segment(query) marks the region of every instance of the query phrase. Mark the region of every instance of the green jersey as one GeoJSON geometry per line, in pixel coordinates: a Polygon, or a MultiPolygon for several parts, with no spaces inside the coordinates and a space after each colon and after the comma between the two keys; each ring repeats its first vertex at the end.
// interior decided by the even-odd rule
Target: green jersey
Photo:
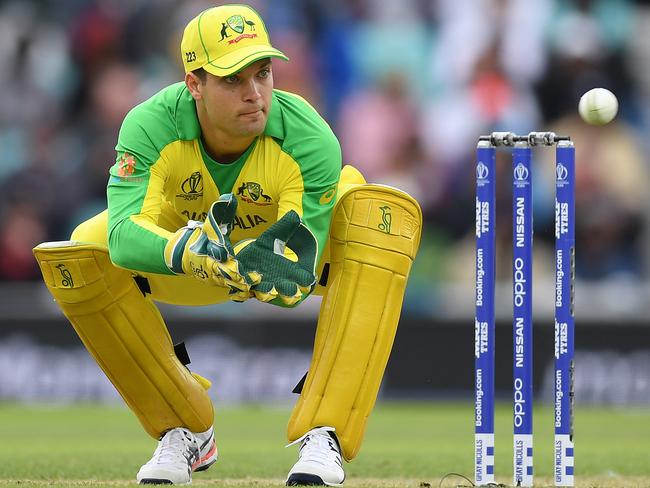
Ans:
{"type": "Polygon", "coordinates": [[[316,238],[318,248],[314,254],[319,259],[328,237],[331,215],[341,168],[341,154],[339,142],[327,124],[309,104],[299,96],[275,89],[265,130],[236,161],[226,164],[213,160],[204,149],[195,103],[183,82],[168,87],[131,110],[124,120],[119,134],[116,163],[111,169],[107,192],[109,217],[108,242],[112,261],[120,266],[140,272],[173,274],[165,263],[164,249],[172,234],[190,220],[204,220],[211,205],[221,194],[233,192],[239,201],[231,239],[233,243],[245,238],[255,238],[291,209],[295,210],[316,238]]]}

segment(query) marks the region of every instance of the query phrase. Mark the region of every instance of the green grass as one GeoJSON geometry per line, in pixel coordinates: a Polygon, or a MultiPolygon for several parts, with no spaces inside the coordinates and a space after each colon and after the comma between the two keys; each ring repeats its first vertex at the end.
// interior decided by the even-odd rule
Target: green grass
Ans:
{"type": "MultiPolygon", "coordinates": [[[[88,405],[67,407],[40,407],[0,404],[0,486],[131,486],[139,466],[149,459],[156,442],[144,434],[134,416],[125,408],[88,405]]],[[[470,404],[430,403],[382,403],[377,407],[369,423],[364,445],[358,458],[346,466],[347,487],[379,486],[386,487],[438,487],[443,476],[452,471],[472,478],[473,460],[472,408],[470,404]]],[[[215,425],[220,456],[218,463],[207,472],[195,474],[194,485],[279,487],[298,453],[294,447],[285,449],[285,426],[290,411],[286,408],[248,406],[218,410],[215,425]]],[[[650,411],[638,409],[606,409],[578,408],[576,420],[576,485],[584,487],[650,487],[650,411]]],[[[546,406],[535,410],[535,465],[537,486],[551,485],[552,468],[552,410],[546,406]]],[[[497,480],[503,483],[511,483],[512,436],[510,407],[504,403],[497,409],[497,480]]],[[[442,486],[469,485],[465,480],[456,477],[446,479],[442,486]]]]}

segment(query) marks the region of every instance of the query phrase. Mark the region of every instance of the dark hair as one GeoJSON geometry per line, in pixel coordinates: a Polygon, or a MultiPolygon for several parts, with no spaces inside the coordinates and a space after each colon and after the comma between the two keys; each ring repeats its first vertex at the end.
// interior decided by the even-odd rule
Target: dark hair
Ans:
{"type": "Polygon", "coordinates": [[[203,69],[205,68],[198,68],[192,71],[192,73],[196,75],[200,80],[204,85],[207,79],[207,72],[203,69]]]}

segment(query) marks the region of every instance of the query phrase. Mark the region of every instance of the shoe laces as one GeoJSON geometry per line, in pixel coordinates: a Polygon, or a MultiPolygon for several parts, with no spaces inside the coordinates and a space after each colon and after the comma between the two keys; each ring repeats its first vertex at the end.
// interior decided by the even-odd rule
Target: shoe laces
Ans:
{"type": "Polygon", "coordinates": [[[193,435],[187,430],[180,428],[169,430],[160,440],[153,457],[152,461],[158,464],[172,463],[181,461],[185,461],[191,466],[198,457],[198,447],[197,442],[193,435]]]}
{"type": "Polygon", "coordinates": [[[304,437],[295,441],[292,444],[302,441],[299,453],[300,460],[319,463],[325,465],[334,463],[340,466],[342,465],[339,449],[335,440],[329,433],[330,429],[320,428],[309,431],[304,437]]]}

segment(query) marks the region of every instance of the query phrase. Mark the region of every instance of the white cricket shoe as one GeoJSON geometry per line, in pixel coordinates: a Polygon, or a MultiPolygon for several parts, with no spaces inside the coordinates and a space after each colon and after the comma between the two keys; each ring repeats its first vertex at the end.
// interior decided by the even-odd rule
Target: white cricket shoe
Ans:
{"type": "Polygon", "coordinates": [[[192,472],[204,470],[216,461],[217,451],[212,428],[204,432],[196,434],[184,428],[175,428],[166,432],[160,440],[152,458],[144,465],[140,469],[136,477],[139,484],[190,484],[192,472]]]}
{"type": "Polygon", "coordinates": [[[331,427],[320,427],[311,430],[303,436],[290,444],[291,445],[301,442],[299,453],[299,459],[289,472],[286,482],[286,486],[308,485],[312,486],[323,485],[335,486],[340,485],[344,482],[345,477],[339,445],[334,433],[335,429],[331,427]]]}
{"type": "Polygon", "coordinates": [[[199,445],[199,461],[196,467],[192,470],[196,472],[207,470],[210,466],[216,462],[218,456],[218,452],[212,427],[205,432],[195,433],[195,436],[199,445]]]}

